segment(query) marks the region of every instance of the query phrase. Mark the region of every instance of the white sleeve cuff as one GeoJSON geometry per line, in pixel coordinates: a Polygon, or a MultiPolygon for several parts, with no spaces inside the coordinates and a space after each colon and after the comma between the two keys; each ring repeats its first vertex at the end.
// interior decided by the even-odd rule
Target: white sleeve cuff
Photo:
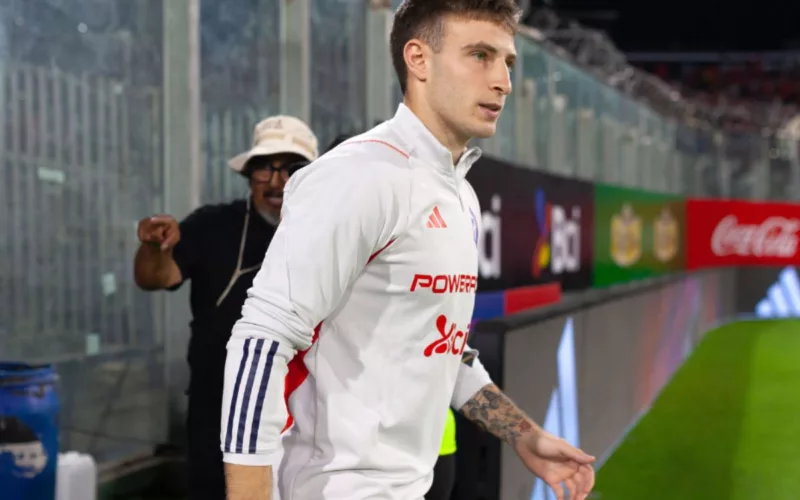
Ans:
{"type": "Polygon", "coordinates": [[[282,458],[282,450],[272,451],[274,452],[255,454],[223,453],[223,462],[231,464],[249,466],[279,466],[282,458]]]}
{"type": "Polygon", "coordinates": [[[490,376],[481,363],[477,355],[470,365],[462,363],[460,367],[454,392],[451,401],[452,408],[459,410],[484,387],[493,383],[490,376]]]}

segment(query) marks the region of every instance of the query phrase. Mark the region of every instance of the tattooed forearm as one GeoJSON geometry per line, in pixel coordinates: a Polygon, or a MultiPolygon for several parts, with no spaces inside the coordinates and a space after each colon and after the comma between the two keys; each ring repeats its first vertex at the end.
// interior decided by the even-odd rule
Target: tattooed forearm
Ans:
{"type": "Polygon", "coordinates": [[[484,387],[459,410],[467,418],[475,423],[484,430],[513,446],[522,435],[539,429],[537,425],[528,417],[495,385],[491,384],[484,387]]]}

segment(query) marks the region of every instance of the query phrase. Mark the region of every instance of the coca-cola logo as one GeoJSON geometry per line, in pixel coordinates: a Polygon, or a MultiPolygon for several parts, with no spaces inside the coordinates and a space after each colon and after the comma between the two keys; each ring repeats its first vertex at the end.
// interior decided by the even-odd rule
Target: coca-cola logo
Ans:
{"type": "Polygon", "coordinates": [[[711,243],[712,251],[716,256],[723,257],[732,255],[745,256],[790,258],[795,256],[797,252],[799,239],[797,233],[800,228],[800,220],[776,216],[768,218],[759,224],[740,224],[735,215],[728,215],[720,221],[713,233],[711,243]]]}

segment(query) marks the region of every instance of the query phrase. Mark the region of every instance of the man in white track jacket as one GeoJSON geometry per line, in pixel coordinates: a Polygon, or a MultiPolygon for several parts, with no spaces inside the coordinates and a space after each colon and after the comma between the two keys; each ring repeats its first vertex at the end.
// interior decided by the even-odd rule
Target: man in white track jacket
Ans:
{"type": "Polygon", "coordinates": [[[348,140],[293,176],[285,189],[282,219],[228,344],[221,437],[230,500],[270,500],[270,467],[279,467],[279,489],[283,500],[421,500],[429,488],[449,405],[515,448],[525,465],[563,496],[562,483],[574,498],[585,499],[593,484],[592,458],[539,428],[495,386],[466,341],[476,293],[480,212],[476,195],[464,177],[481,152],[465,147],[470,138],[492,136],[506,97],[511,91],[510,70],[515,58],[513,34],[519,14],[513,0],[408,0],[397,10],[391,40],[392,55],[406,100],[394,118],[362,135],[348,140]],[[279,465],[275,456],[283,432],[284,457],[279,465]]]}

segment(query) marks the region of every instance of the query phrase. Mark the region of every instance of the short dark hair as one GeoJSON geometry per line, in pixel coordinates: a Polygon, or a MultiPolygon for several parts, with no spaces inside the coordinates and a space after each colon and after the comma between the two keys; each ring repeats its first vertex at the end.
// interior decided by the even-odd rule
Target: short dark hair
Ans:
{"type": "Polygon", "coordinates": [[[403,94],[406,93],[408,73],[403,54],[405,45],[414,38],[422,39],[435,50],[439,50],[444,34],[444,17],[449,14],[468,17],[474,19],[485,19],[495,21],[506,25],[511,32],[515,31],[522,12],[514,0],[404,0],[395,13],[390,39],[390,48],[393,65],[403,94]]]}

